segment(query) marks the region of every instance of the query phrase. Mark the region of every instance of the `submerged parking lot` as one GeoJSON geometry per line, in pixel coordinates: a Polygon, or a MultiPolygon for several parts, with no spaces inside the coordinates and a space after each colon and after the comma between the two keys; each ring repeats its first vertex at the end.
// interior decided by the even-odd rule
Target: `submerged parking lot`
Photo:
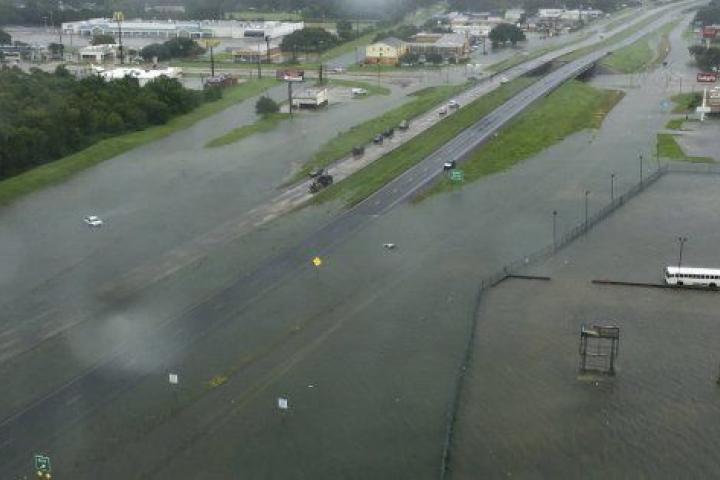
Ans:
{"type": "Polygon", "coordinates": [[[461,397],[450,474],[454,478],[710,478],[720,467],[718,457],[712,453],[720,447],[720,396],[717,310],[720,305],[720,293],[713,291],[601,285],[590,283],[595,279],[662,284],[664,266],[677,264],[679,251],[678,236],[686,236],[683,266],[720,267],[718,254],[720,213],[713,207],[720,199],[720,175],[671,173],[667,175],[572,244],[545,261],[521,273],[551,277],[551,281],[508,279],[486,293],[480,307],[472,362],[461,397]],[[616,325],[620,327],[620,353],[615,376],[579,375],[579,334],[581,325],[616,325]]]}

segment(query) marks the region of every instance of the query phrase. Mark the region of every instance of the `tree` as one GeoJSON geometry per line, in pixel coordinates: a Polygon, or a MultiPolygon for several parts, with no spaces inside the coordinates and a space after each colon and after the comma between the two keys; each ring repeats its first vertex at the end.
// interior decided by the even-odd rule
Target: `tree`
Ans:
{"type": "Polygon", "coordinates": [[[415,64],[419,61],[419,56],[410,52],[406,52],[399,58],[399,62],[402,64],[415,64]]]}
{"type": "Polygon", "coordinates": [[[354,36],[353,31],[353,27],[351,22],[347,20],[341,20],[336,23],[336,30],[339,37],[343,41],[347,41],[351,40],[354,36]]]}
{"type": "Polygon", "coordinates": [[[518,41],[525,41],[526,38],[522,30],[517,26],[507,23],[500,23],[490,31],[489,38],[491,41],[494,48],[502,44],[509,42],[514,46],[516,45],[518,41]]]}
{"type": "Polygon", "coordinates": [[[441,55],[436,53],[429,53],[425,55],[425,58],[427,63],[431,63],[437,65],[443,62],[443,59],[441,55]]]}
{"type": "Polygon", "coordinates": [[[10,34],[1,29],[0,30],[0,45],[8,45],[12,44],[12,38],[10,34]]]}
{"type": "Polygon", "coordinates": [[[257,114],[261,115],[265,115],[279,112],[279,106],[277,102],[266,96],[262,96],[257,100],[255,108],[257,114]]]}
{"type": "Polygon", "coordinates": [[[717,71],[720,67],[720,47],[715,47],[705,48],[704,46],[694,45],[689,48],[689,52],[695,59],[695,61],[699,68],[706,71],[717,71]]]}
{"type": "Polygon", "coordinates": [[[114,36],[109,34],[101,34],[97,35],[94,35],[91,41],[91,45],[95,45],[114,44],[116,43],[115,40],[114,36]]]}
{"type": "Polygon", "coordinates": [[[307,51],[321,52],[333,47],[338,43],[338,37],[326,31],[325,29],[317,27],[307,27],[296,31],[284,37],[281,44],[281,49],[286,52],[307,51]]]}

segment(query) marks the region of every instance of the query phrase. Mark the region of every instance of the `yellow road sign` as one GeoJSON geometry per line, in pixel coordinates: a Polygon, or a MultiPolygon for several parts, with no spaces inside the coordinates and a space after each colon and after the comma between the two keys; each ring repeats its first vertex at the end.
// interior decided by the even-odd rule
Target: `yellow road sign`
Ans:
{"type": "Polygon", "coordinates": [[[322,259],[318,256],[317,256],[312,259],[313,266],[318,267],[322,265],[322,259]]]}

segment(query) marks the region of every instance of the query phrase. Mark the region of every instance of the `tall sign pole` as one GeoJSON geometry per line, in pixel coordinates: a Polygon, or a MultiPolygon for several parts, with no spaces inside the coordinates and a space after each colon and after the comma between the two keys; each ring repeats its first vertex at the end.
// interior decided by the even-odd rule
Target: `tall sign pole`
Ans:
{"type": "Polygon", "coordinates": [[[124,20],[124,15],[122,11],[115,11],[113,14],[113,19],[118,25],[118,31],[119,51],[120,61],[121,65],[124,64],[124,55],[122,41],[122,33],[121,24],[124,20]]]}

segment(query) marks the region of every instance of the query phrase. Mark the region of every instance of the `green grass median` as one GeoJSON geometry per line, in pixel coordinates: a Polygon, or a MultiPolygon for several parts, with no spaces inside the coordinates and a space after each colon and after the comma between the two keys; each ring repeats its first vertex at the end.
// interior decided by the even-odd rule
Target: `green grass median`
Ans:
{"type": "Polygon", "coordinates": [[[315,202],[323,202],[342,198],[348,205],[354,205],[366,198],[390,181],[423,159],[502,104],[538,79],[530,77],[521,77],[506,84],[469,104],[414,138],[385,155],[365,168],[342,181],[317,194],[315,198],[315,202]]]}
{"type": "Polygon", "coordinates": [[[704,157],[695,157],[686,155],[685,153],[675,139],[675,135],[671,134],[661,133],[657,135],[657,143],[658,155],[663,158],[666,158],[677,161],[684,161],[694,163],[716,163],[712,158],[704,157]]]}
{"type": "Polygon", "coordinates": [[[214,139],[206,143],[205,148],[211,148],[223,146],[237,142],[247,137],[257,133],[267,132],[273,129],[282,121],[291,117],[288,113],[275,113],[262,116],[254,122],[250,124],[238,127],[221,136],[214,139]]]}
{"type": "Polygon", "coordinates": [[[322,145],[310,161],[303,166],[289,183],[293,183],[306,177],[309,172],[317,168],[325,167],[337,160],[351,153],[354,145],[364,145],[372,141],[373,137],[388,128],[397,126],[404,119],[410,120],[426,112],[455,95],[467,89],[470,85],[466,83],[459,85],[429,87],[409,95],[414,98],[409,102],[372,119],[355,126],[345,132],[341,132],[334,138],[322,145]]]}
{"type": "Polygon", "coordinates": [[[653,65],[661,63],[666,57],[669,52],[670,46],[668,37],[671,30],[677,25],[676,20],[665,25],[657,31],[651,33],[645,36],[628,46],[618,50],[611,55],[602,60],[601,64],[606,67],[615,72],[622,73],[632,73],[644,70],[653,65]],[[654,50],[650,45],[657,42],[657,46],[654,50]]]}
{"type": "Polygon", "coordinates": [[[23,195],[62,181],[77,173],[94,165],[140,146],[163,138],[177,131],[185,129],[202,120],[244,100],[259,94],[277,84],[276,79],[264,79],[257,81],[246,82],[225,90],[222,98],[216,101],[203,104],[191,112],[171,119],[168,123],[102,140],[83,150],[50,163],[38,167],[19,175],[0,182],[0,205],[8,203],[23,195]]]}
{"type": "MultiPolygon", "coordinates": [[[[599,90],[579,81],[571,80],[529,108],[478,150],[464,163],[460,166],[464,173],[464,183],[471,182],[484,176],[504,170],[523,160],[531,157],[562,140],[573,133],[590,128],[599,128],[606,115],[623,96],[623,92],[611,90],[599,90]]],[[[459,188],[462,184],[453,183],[445,177],[424,194],[423,198],[433,194],[459,188]]]]}

